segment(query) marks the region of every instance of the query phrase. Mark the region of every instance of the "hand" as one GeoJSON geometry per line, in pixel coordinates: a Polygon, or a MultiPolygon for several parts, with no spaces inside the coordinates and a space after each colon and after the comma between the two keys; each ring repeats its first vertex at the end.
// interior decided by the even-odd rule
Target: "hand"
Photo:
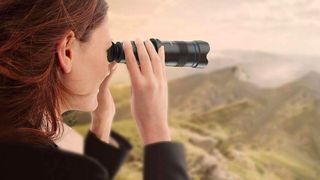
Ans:
{"type": "Polygon", "coordinates": [[[118,63],[114,62],[110,64],[109,63],[110,73],[103,81],[99,88],[99,92],[97,96],[98,100],[98,106],[91,114],[92,119],[90,129],[98,138],[107,143],[109,143],[109,138],[111,130],[112,123],[115,113],[115,104],[112,96],[108,86],[111,78],[115,71],[117,67],[117,64],[118,63]]]}
{"type": "Polygon", "coordinates": [[[133,116],[136,121],[140,134],[144,144],[145,145],[161,141],[171,141],[167,118],[168,110],[168,89],[165,68],[165,56],[164,47],[162,46],[157,53],[150,40],[147,40],[145,45],[139,38],[135,42],[137,47],[140,65],[140,68],[133,53],[131,44],[127,41],[124,42],[124,49],[127,67],[130,77],[132,86],[131,87],[131,94],[132,98],[131,111],[133,116]]]}

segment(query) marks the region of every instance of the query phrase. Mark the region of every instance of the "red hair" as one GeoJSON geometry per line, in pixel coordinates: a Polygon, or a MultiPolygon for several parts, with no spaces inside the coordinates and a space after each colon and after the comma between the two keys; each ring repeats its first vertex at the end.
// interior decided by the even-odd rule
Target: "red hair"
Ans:
{"type": "Polygon", "coordinates": [[[108,4],[103,0],[38,0],[34,1],[18,0],[1,0],[0,3],[0,110],[0,141],[21,141],[36,144],[44,144],[51,143],[62,136],[63,130],[60,106],[67,103],[63,97],[63,93],[74,94],[62,84],[58,74],[59,66],[56,52],[57,42],[62,39],[67,32],[71,30],[75,32],[76,38],[82,42],[86,42],[90,39],[92,31],[101,24],[106,15],[108,8],[108,4]]]}

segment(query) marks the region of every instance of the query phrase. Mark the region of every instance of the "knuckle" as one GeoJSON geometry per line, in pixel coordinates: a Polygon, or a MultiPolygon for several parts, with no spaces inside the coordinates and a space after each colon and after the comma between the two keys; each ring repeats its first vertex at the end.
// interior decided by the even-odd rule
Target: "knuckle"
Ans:
{"type": "Polygon", "coordinates": [[[133,49],[132,48],[131,43],[129,41],[125,41],[123,45],[125,46],[124,49],[129,50],[133,49]]]}
{"type": "Polygon", "coordinates": [[[129,54],[126,58],[128,64],[131,65],[132,65],[132,64],[135,60],[136,59],[132,56],[130,55],[129,54]]]}
{"type": "Polygon", "coordinates": [[[135,86],[134,84],[135,88],[139,89],[144,86],[143,80],[142,82],[140,79],[137,79],[135,82],[135,86]]]}
{"type": "Polygon", "coordinates": [[[145,44],[144,43],[141,39],[137,41],[138,44],[137,45],[141,48],[145,48],[145,44]]]}
{"type": "Polygon", "coordinates": [[[153,81],[148,81],[148,83],[146,83],[146,88],[152,90],[156,90],[158,88],[158,84],[153,81]]]}
{"type": "Polygon", "coordinates": [[[142,56],[145,60],[149,60],[150,59],[148,55],[149,54],[143,54],[142,56]]]}
{"type": "Polygon", "coordinates": [[[131,78],[132,82],[132,86],[135,88],[141,86],[142,82],[140,77],[139,76],[135,76],[131,78]]]}
{"type": "Polygon", "coordinates": [[[159,64],[161,64],[160,61],[161,63],[160,58],[158,55],[156,55],[153,57],[155,61],[159,64]]]}

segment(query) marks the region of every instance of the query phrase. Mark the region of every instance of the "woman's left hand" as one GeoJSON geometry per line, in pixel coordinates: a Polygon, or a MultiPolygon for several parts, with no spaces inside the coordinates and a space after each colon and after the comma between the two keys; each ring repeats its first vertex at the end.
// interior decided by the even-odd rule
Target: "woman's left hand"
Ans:
{"type": "Polygon", "coordinates": [[[109,89],[109,85],[111,78],[115,71],[117,67],[117,62],[112,62],[114,63],[109,64],[110,72],[110,74],[106,77],[102,83],[99,88],[99,92],[97,96],[98,100],[98,106],[95,110],[91,112],[92,121],[91,122],[90,131],[94,133],[98,138],[107,143],[109,143],[109,138],[111,130],[112,123],[115,113],[116,109],[115,108],[115,104],[113,98],[109,89]]]}

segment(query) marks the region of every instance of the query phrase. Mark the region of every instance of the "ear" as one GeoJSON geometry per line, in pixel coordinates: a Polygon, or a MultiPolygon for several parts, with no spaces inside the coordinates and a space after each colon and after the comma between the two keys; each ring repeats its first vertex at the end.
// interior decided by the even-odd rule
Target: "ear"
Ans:
{"type": "Polygon", "coordinates": [[[70,73],[71,71],[73,59],[74,47],[75,39],[75,34],[73,31],[69,31],[57,44],[57,52],[59,64],[60,67],[64,74],[65,73],[70,73]]]}

